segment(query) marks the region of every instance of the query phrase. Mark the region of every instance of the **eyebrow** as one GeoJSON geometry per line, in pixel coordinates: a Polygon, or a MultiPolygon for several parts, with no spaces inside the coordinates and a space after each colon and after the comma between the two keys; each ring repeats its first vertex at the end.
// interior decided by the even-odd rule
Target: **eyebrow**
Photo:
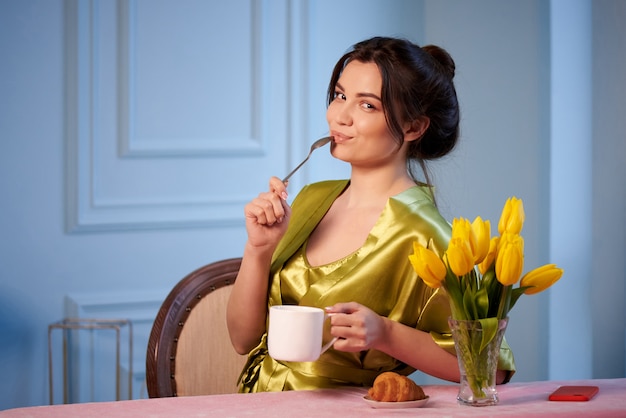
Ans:
{"type": "MultiPolygon", "coordinates": [[[[377,100],[382,103],[382,102],[381,98],[377,95],[372,93],[357,93],[356,96],[359,97],[366,97],[373,98],[377,100]]],[[[336,86],[337,88],[343,91],[345,91],[345,88],[338,82],[337,81],[336,86]]]]}

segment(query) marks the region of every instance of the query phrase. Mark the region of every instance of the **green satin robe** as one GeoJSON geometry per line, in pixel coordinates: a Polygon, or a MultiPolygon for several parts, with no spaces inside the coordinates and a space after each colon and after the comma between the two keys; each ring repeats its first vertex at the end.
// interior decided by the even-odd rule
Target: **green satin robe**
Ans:
{"type": "MultiPolygon", "coordinates": [[[[415,186],[390,199],[362,247],[351,255],[328,265],[312,268],[306,263],[305,248],[308,237],[336,199],[347,188],[348,180],[320,182],[306,186],[293,201],[291,221],[287,231],[276,250],[272,261],[269,305],[294,304],[324,308],[339,302],[355,301],[390,319],[429,333],[441,347],[454,354],[454,347],[447,321],[450,314],[449,302],[443,289],[432,290],[417,276],[408,260],[416,240],[425,246],[432,239],[432,249],[441,254],[447,247],[451,232],[450,224],[443,219],[434,205],[428,187],[415,186]]],[[[298,390],[344,386],[370,386],[377,375],[385,371],[393,371],[406,375],[412,373],[415,369],[377,350],[349,353],[329,349],[315,362],[287,362],[274,360],[267,353],[266,334],[260,343],[250,354],[241,376],[240,392],[298,390]]],[[[515,371],[513,357],[507,344],[502,345],[499,369],[515,371]]],[[[325,342],[331,339],[327,329],[324,338],[325,342]]]]}

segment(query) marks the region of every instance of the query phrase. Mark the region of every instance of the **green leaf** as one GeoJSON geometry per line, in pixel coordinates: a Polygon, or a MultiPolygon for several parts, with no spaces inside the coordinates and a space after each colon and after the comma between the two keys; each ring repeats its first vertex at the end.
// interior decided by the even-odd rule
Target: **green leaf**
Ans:
{"type": "Polygon", "coordinates": [[[479,353],[482,352],[485,347],[492,341],[496,334],[498,330],[498,318],[492,317],[490,318],[479,319],[483,331],[482,334],[482,339],[479,353]]]}
{"type": "Polygon", "coordinates": [[[467,288],[471,289],[472,291],[476,291],[476,290],[478,286],[478,282],[477,278],[476,271],[477,270],[473,269],[471,271],[464,276],[464,278],[466,282],[467,288]]]}
{"type": "Polygon", "coordinates": [[[495,276],[495,269],[491,268],[483,275],[482,280],[482,285],[487,291],[491,298],[493,292],[498,290],[498,286],[499,282],[497,280],[495,276]]]}
{"type": "Polygon", "coordinates": [[[492,290],[489,294],[489,296],[491,303],[489,313],[486,317],[496,317],[498,313],[499,306],[499,302],[502,297],[503,286],[496,280],[492,290]]]}
{"type": "Polygon", "coordinates": [[[497,318],[502,319],[508,316],[509,309],[511,296],[512,284],[507,286],[503,286],[502,293],[499,303],[497,318]]]}
{"type": "Polygon", "coordinates": [[[522,286],[519,287],[512,290],[512,291],[509,308],[509,312],[511,310],[521,295],[523,295],[525,290],[529,288],[531,286],[527,286],[521,287],[522,286]]]}
{"type": "Polygon", "coordinates": [[[478,313],[476,307],[474,303],[474,298],[471,290],[467,289],[466,290],[463,296],[463,305],[467,316],[471,319],[478,319],[478,313]]]}
{"type": "Polygon", "coordinates": [[[453,313],[453,317],[457,319],[468,319],[463,311],[463,298],[459,281],[452,271],[448,268],[448,272],[444,280],[444,286],[447,292],[451,302],[451,306],[453,313]]]}
{"type": "Polygon", "coordinates": [[[475,301],[474,303],[476,308],[477,318],[484,318],[488,317],[489,305],[489,297],[486,289],[482,286],[475,294],[475,301]]]}

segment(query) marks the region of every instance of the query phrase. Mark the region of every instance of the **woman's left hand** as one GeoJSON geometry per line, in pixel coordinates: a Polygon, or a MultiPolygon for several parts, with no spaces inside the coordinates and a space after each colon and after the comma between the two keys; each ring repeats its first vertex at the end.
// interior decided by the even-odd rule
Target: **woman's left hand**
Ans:
{"type": "Polygon", "coordinates": [[[338,303],[330,307],[326,307],[326,312],[331,316],[330,320],[331,324],[331,336],[340,338],[334,343],[333,348],[340,351],[351,352],[356,352],[370,349],[375,347],[379,341],[383,338],[386,332],[386,320],[382,317],[370,309],[356,302],[351,302],[347,303],[338,303]]]}

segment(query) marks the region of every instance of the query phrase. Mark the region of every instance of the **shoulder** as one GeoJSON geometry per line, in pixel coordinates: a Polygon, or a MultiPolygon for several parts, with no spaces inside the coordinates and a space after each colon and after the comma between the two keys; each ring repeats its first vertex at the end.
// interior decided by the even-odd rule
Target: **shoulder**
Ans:
{"type": "Polygon", "coordinates": [[[424,245],[428,245],[432,238],[435,251],[444,251],[447,247],[451,234],[451,225],[441,214],[435,205],[433,201],[430,189],[426,187],[416,186],[405,191],[391,198],[389,204],[391,208],[398,226],[412,232],[415,238],[424,245]]]}
{"type": "Polygon", "coordinates": [[[419,186],[415,186],[397,195],[390,198],[390,204],[399,207],[405,208],[407,217],[412,218],[422,218],[429,219],[433,222],[438,223],[448,223],[442,216],[434,203],[432,195],[428,187],[419,186]]]}

